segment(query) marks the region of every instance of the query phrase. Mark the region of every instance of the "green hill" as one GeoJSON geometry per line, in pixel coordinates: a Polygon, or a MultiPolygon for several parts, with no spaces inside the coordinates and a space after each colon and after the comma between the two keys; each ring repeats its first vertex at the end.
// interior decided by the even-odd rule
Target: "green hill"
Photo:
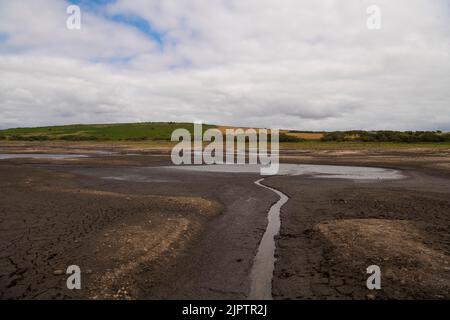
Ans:
{"type": "MultiPolygon", "coordinates": [[[[194,125],[190,123],[159,122],[148,122],[144,123],[98,124],[83,125],[81,124],[70,125],[26,128],[17,128],[0,130],[0,140],[25,141],[51,141],[55,140],[76,141],[170,141],[172,132],[176,129],[181,128],[187,129],[193,137],[194,125]]],[[[292,131],[282,130],[280,133],[280,142],[294,142],[298,143],[311,141],[321,143],[329,142],[342,143],[369,143],[373,142],[380,143],[388,142],[399,143],[446,143],[450,142],[450,133],[438,131],[408,131],[404,132],[396,131],[363,131],[359,130],[336,132],[312,132],[292,131]]],[[[203,131],[212,128],[217,128],[223,132],[227,128],[234,128],[232,127],[220,127],[213,125],[203,125],[203,131]]]]}
{"type": "MultiPolygon", "coordinates": [[[[102,141],[120,141],[125,140],[130,141],[159,140],[166,141],[170,140],[172,132],[178,128],[184,128],[190,131],[193,136],[193,123],[153,122],[155,123],[135,123],[113,124],[74,125],[27,128],[19,128],[0,130],[0,140],[44,141],[53,140],[80,141],[93,141],[97,140],[102,141]]],[[[203,131],[216,126],[203,125],[203,131]]]]}

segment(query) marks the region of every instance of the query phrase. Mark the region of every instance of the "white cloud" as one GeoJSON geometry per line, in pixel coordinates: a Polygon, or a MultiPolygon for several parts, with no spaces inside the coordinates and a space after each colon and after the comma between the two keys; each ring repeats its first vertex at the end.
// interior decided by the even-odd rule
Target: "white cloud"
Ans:
{"type": "Polygon", "coordinates": [[[162,33],[164,41],[163,48],[133,26],[111,21],[102,16],[83,11],[82,32],[65,29],[66,3],[55,0],[25,1],[0,1],[0,32],[8,35],[7,40],[0,44],[0,127],[41,125],[45,124],[144,121],[191,121],[202,118],[205,122],[242,125],[269,126],[316,130],[349,129],[450,129],[450,102],[449,11],[445,1],[437,0],[368,1],[364,0],[339,1],[253,0],[130,1],[120,0],[103,8],[109,14],[132,14],[147,19],[153,29],[162,33]],[[366,7],[375,3],[382,9],[382,30],[372,32],[366,28],[366,7]]]}

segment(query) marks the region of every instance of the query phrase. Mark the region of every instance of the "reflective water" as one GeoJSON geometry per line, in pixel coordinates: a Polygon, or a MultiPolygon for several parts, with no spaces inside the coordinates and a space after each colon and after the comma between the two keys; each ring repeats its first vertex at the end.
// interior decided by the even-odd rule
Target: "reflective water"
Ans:
{"type": "Polygon", "coordinates": [[[275,241],[275,237],[279,232],[281,223],[280,218],[280,211],[282,206],[288,201],[288,197],[281,192],[273,188],[266,186],[261,182],[265,179],[260,179],[255,182],[256,185],[270,190],[277,194],[280,198],[270,209],[268,213],[268,224],[266,230],[260,243],[254,261],[250,277],[250,291],[248,299],[253,300],[265,300],[272,299],[272,282],[275,260],[275,250],[276,246],[275,241]]]}
{"type": "MultiPolygon", "coordinates": [[[[404,178],[404,177],[398,170],[370,167],[343,166],[325,165],[291,164],[280,164],[278,175],[286,175],[291,176],[304,175],[313,176],[317,178],[335,178],[357,180],[392,180],[404,178]]],[[[245,173],[260,173],[261,165],[252,165],[222,164],[220,165],[194,165],[178,166],[164,167],[178,170],[182,170],[208,172],[245,173]]]]}

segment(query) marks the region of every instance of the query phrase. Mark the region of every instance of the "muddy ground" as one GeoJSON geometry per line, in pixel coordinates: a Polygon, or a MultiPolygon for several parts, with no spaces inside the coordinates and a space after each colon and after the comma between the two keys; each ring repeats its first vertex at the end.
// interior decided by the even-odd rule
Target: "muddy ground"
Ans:
{"type": "Polygon", "coordinates": [[[2,179],[0,190],[0,295],[2,299],[51,299],[55,298],[100,299],[203,299],[246,298],[248,285],[248,275],[258,243],[265,229],[266,221],[265,211],[276,198],[253,185],[253,177],[248,175],[235,177],[224,175],[214,177],[164,171],[147,173],[144,166],[169,165],[167,158],[139,156],[127,161],[126,156],[108,156],[102,155],[94,158],[58,160],[17,159],[0,161],[0,175],[2,179]],[[82,271],[82,290],[67,290],[65,269],[72,264],[79,265],[82,271]],[[147,177],[140,181],[133,181],[140,176],[147,177]]]}
{"type": "MultiPolygon", "coordinates": [[[[90,158],[57,160],[41,159],[0,159],[0,299],[245,299],[249,289],[249,275],[254,257],[267,223],[267,211],[277,199],[276,195],[255,185],[255,176],[250,174],[208,173],[192,173],[148,168],[170,165],[167,150],[104,146],[46,146],[3,143],[0,147],[0,153],[25,152],[90,153],[90,158]],[[82,290],[67,290],[65,270],[71,264],[79,265],[82,271],[82,290]]],[[[396,181],[368,182],[306,177],[272,177],[266,179],[265,184],[276,188],[291,197],[282,209],[280,234],[277,240],[277,259],[273,282],[274,299],[450,299],[450,151],[422,149],[405,151],[365,150],[350,151],[284,150],[283,162],[300,163],[367,165],[400,169],[408,178],[396,181]],[[366,267],[374,264],[380,266],[382,274],[382,290],[371,291],[366,288],[366,267]]]]}
{"type": "Polygon", "coordinates": [[[347,298],[358,299],[373,298],[398,299],[450,298],[450,185],[447,179],[434,178],[419,175],[415,177],[412,173],[408,180],[378,183],[348,182],[333,180],[310,181],[301,179],[283,181],[274,177],[269,184],[290,195],[290,200],[283,209],[281,230],[278,242],[278,259],[274,283],[274,294],[275,298],[316,299],[338,299],[347,298]],[[372,265],[379,265],[382,274],[381,290],[369,291],[366,287],[366,268],[372,265]]]}

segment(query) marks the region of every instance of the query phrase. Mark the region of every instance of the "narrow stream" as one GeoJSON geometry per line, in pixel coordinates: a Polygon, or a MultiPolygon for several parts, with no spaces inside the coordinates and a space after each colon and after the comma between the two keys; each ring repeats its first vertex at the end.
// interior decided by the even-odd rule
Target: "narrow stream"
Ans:
{"type": "Polygon", "coordinates": [[[248,299],[253,300],[268,300],[272,299],[272,283],[275,261],[276,260],[275,255],[275,237],[279,232],[281,223],[280,220],[280,209],[288,200],[288,196],[281,192],[273,188],[266,186],[261,183],[264,179],[261,179],[254,182],[256,185],[270,190],[277,194],[280,198],[274,205],[272,205],[268,213],[268,224],[266,230],[260,243],[254,261],[250,278],[250,291],[248,299]]]}

